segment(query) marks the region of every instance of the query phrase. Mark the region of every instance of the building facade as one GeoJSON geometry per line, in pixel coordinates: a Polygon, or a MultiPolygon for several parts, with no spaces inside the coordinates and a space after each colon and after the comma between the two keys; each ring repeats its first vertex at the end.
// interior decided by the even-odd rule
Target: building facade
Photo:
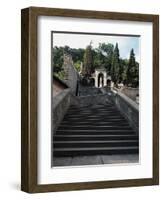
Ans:
{"type": "Polygon", "coordinates": [[[106,68],[97,68],[96,70],[95,68],[95,71],[92,75],[93,80],[94,78],[94,86],[99,88],[102,87],[108,86],[112,87],[113,86],[113,82],[111,80],[111,76],[108,75],[106,70],[104,69],[106,68]]]}

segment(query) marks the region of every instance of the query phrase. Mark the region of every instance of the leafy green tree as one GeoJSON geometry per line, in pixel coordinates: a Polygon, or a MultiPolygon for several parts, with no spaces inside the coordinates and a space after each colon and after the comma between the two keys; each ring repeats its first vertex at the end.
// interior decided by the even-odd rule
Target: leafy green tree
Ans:
{"type": "Polygon", "coordinates": [[[59,47],[55,46],[52,50],[52,54],[53,68],[53,72],[56,73],[57,73],[63,70],[62,68],[63,62],[63,54],[66,53],[71,55],[74,62],[74,63],[78,63],[83,61],[83,58],[85,50],[81,48],[77,49],[73,48],[68,47],[70,46],[59,47]]]}
{"type": "Polygon", "coordinates": [[[80,71],[81,61],[79,60],[75,62],[74,61],[74,66],[77,71],[79,72],[80,71]]]}
{"type": "Polygon", "coordinates": [[[104,60],[103,65],[109,74],[110,74],[112,62],[113,55],[114,45],[110,43],[100,43],[99,46],[99,48],[101,52],[104,56],[103,60],[103,62],[104,60]]]}
{"type": "Polygon", "coordinates": [[[81,48],[77,49],[68,47],[69,46],[65,46],[64,49],[64,53],[70,54],[71,55],[74,62],[76,62],[80,60],[81,62],[83,59],[83,58],[85,50],[81,48]]]}
{"type": "Polygon", "coordinates": [[[93,60],[93,64],[94,68],[104,67],[105,61],[105,57],[99,48],[95,48],[97,49],[92,50],[93,60]]]}
{"type": "Polygon", "coordinates": [[[58,72],[62,71],[63,59],[63,48],[61,47],[57,47],[55,46],[52,50],[52,55],[53,67],[53,71],[54,73],[58,73],[58,72]]]}
{"type": "Polygon", "coordinates": [[[121,71],[120,68],[121,67],[120,64],[119,52],[118,43],[116,43],[114,50],[112,59],[112,63],[110,72],[112,79],[114,83],[118,83],[119,79],[119,72],[121,71]]]}
{"type": "Polygon", "coordinates": [[[83,63],[83,70],[82,72],[85,77],[90,77],[92,73],[93,73],[95,68],[102,68],[102,67],[106,69],[109,75],[111,75],[112,79],[114,83],[122,82],[125,84],[131,85],[133,87],[137,87],[139,84],[139,64],[140,63],[136,62],[134,51],[132,48],[131,50],[129,59],[124,59],[120,58],[120,54],[118,46],[118,43],[116,43],[115,48],[113,44],[109,43],[100,43],[98,47],[96,48],[92,48],[91,42],[86,48],[87,49],[79,48],[80,49],[72,48],[68,47],[70,46],[59,47],[55,46],[52,50],[53,71],[55,75],[62,78],[64,76],[63,65],[63,57],[64,53],[70,54],[72,57],[72,61],[73,59],[74,67],[78,70],[76,71],[80,71],[80,66],[82,61],[83,63]]]}
{"type": "Polygon", "coordinates": [[[80,61],[81,63],[83,60],[85,50],[81,48],[77,49],[73,48],[73,50],[72,48],[70,53],[74,62],[80,61]]]}
{"type": "Polygon", "coordinates": [[[70,47],[66,45],[66,46],[63,47],[63,53],[70,54],[71,54],[71,48],[70,47]]]}

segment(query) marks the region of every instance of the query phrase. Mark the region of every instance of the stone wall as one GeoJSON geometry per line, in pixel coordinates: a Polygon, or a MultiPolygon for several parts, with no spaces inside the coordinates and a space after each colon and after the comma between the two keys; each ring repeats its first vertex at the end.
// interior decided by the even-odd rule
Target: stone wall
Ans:
{"type": "Polygon", "coordinates": [[[138,133],[139,133],[139,105],[125,95],[119,92],[113,90],[109,92],[108,95],[112,102],[114,102],[116,106],[121,112],[128,121],[133,129],[138,133]]]}
{"type": "Polygon", "coordinates": [[[102,93],[107,95],[110,101],[112,101],[115,105],[119,111],[120,111],[130,124],[133,129],[138,133],[139,131],[139,105],[131,99],[124,94],[119,91],[116,91],[112,89],[108,88],[101,88],[102,93]]]}
{"type": "Polygon", "coordinates": [[[123,88],[121,91],[121,92],[130,98],[134,101],[136,101],[136,96],[139,95],[139,89],[137,88],[123,88]]]}
{"type": "Polygon", "coordinates": [[[54,134],[56,130],[63,119],[70,105],[71,100],[70,102],[71,94],[70,89],[65,89],[52,99],[52,125],[53,127],[52,128],[54,134]]]}
{"type": "Polygon", "coordinates": [[[64,84],[61,80],[56,77],[53,76],[52,92],[54,98],[56,96],[65,89],[69,88],[68,87],[68,86],[64,84]]]}
{"type": "Polygon", "coordinates": [[[66,83],[71,90],[72,93],[75,94],[76,94],[77,84],[79,76],[77,70],[74,68],[72,58],[70,55],[64,54],[64,61],[63,66],[65,74],[64,82],[66,83]]]}
{"type": "Polygon", "coordinates": [[[54,84],[53,82],[52,89],[53,93],[52,91],[53,97],[54,97],[58,95],[58,94],[64,90],[64,88],[58,84],[56,83],[54,84]]]}

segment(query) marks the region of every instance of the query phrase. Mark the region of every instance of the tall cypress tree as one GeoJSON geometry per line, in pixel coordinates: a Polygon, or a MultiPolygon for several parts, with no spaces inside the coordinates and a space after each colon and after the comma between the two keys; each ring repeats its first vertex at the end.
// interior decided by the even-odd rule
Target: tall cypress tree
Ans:
{"type": "Polygon", "coordinates": [[[133,86],[139,85],[138,84],[138,77],[139,79],[138,74],[138,67],[139,67],[137,63],[136,62],[134,51],[135,50],[131,49],[130,53],[129,64],[128,62],[127,77],[127,84],[129,84],[133,86]]]}
{"type": "Polygon", "coordinates": [[[82,72],[84,76],[88,76],[87,77],[91,76],[93,69],[93,62],[92,47],[90,42],[90,45],[87,46],[84,54],[84,59],[83,72],[82,72]]]}
{"type": "Polygon", "coordinates": [[[135,71],[134,85],[134,87],[138,87],[139,85],[139,63],[136,62],[135,71]]]}
{"type": "Polygon", "coordinates": [[[118,80],[119,82],[123,82],[124,80],[124,75],[125,67],[123,59],[120,59],[119,70],[119,75],[118,80]]]}
{"type": "Polygon", "coordinates": [[[111,71],[111,77],[113,82],[116,83],[119,81],[119,75],[120,67],[120,63],[119,52],[118,43],[116,43],[113,54],[112,62],[111,71]]]}

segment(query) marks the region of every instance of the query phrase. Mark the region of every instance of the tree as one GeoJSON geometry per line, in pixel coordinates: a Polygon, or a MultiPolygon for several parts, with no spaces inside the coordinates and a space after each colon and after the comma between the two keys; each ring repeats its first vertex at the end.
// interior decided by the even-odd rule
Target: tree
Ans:
{"type": "Polygon", "coordinates": [[[123,82],[125,78],[125,64],[124,60],[120,58],[119,61],[119,75],[118,80],[119,82],[123,82]]]}
{"type": "Polygon", "coordinates": [[[84,54],[84,60],[83,67],[83,71],[82,73],[83,75],[88,77],[91,76],[91,75],[93,71],[93,62],[92,49],[91,42],[90,45],[87,46],[84,54]]]}
{"type": "Polygon", "coordinates": [[[135,71],[135,75],[134,79],[133,84],[134,87],[138,87],[139,85],[139,64],[140,63],[136,62],[135,71]]]}
{"type": "Polygon", "coordinates": [[[53,67],[53,71],[54,73],[58,73],[58,72],[62,71],[63,59],[63,48],[61,47],[55,47],[52,49],[52,53],[53,67]]]}
{"type": "Polygon", "coordinates": [[[92,48],[93,61],[93,64],[94,68],[104,67],[105,63],[105,56],[104,56],[99,48],[97,48],[93,50],[92,48]]]}
{"type": "Polygon", "coordinates": [[[120,54],[118,46],[118,43],[116,43],[115,48],[113,44],[109,43],[100,43],[98,47],[96,48],[92,48],[91,42],[86,48],[86,49],[81,48],[75,49],[77,48],[70,48],[69,46],[57,47],[58,46],[53,47],[52,51],[53,71],[56,76],[57,74],[59,78],[64,76],[63,69],[63,57],[64,53],[70,54],[72,56],[73,64],[74,62],[74,66],[79,72],[80,70],[81,62],[83,62],[83,67],[82,74],[86,77],[90,77],[94,71],[95,68],[105,68],[108,74],[111,75],[112,80],[115,84],[119,82],[123,82],[125,84],[130,85],[133,87],[138,87],[139,83],[139,64],[140,63],[136,62],[134,51],[135,50],[131,49],[129,59],[124,59],[120,58],[120,54]]]}
{"type": "Polygon", "coordinates": [[[74,63],[74,65],[79,65],[83,60],[83,58],[85,50],[81,48],[77,49],[73,48],[68,47],[70,46],[59,47],[55,46],[52,50],[52,55],[53,67],[53,71],[54,73],[58,73],[64,69],[62,69],[63,63],[63,55],[64,53],[69,54],[72,56],[72,59],[74,63]]]}
{"type": "Polygon", "coordinates": [[[120,57],[120,63],[121,67],[119,68],[121,68],[120,72],[120,76],[119,81],[124,83],[126,86],[127,79],[127,75],[128,63],[128,59],[121,59],[120,57]]]}
{"type": "Polygon", "coordinates": [[[100,43],[99,46],[99,48],[101,52],[104,56],[104,60],[103,58],[104,62],[103,65],[109,74],[110,74],[112,62],[113,55],[114,45],[110,43],[100,43]]]}
{"type": "Polygon", "coordinates": [[[77,71],[79,72],[81,67],[81,61],[79,60],[75,62],[74,61],[74,66],[77,71]]]}
{"type": "Polygon", "coordinates": [[[64,53],[70,54],[72,57],[73,62],[76,62],[84,60],[83,59],[84,54],[85,50],[81,48],[77,49],[68,47],[69,46],[65,46],[64,49],[64,53]]]}
{"type": "Polygon", "coordinates": [[[127,84],[132,86],[137,87],[139,83],[138,84],[139,80],[138,81],[139,76],[138,72],[139,66],[137,62],[136,64],[135,54],[133,49],[131,49],[130,53],[129,64],[128,62],[127,77],[127,84]]]}
{"type": "Polygon", "coordinates": [[[118,83],[119,79],[120,66],[120,62],[119,53],[118,43],[116,43],[113,54],[112,60],[112,64],[110,72],[112,80],[114,83],[118,83]]]}

